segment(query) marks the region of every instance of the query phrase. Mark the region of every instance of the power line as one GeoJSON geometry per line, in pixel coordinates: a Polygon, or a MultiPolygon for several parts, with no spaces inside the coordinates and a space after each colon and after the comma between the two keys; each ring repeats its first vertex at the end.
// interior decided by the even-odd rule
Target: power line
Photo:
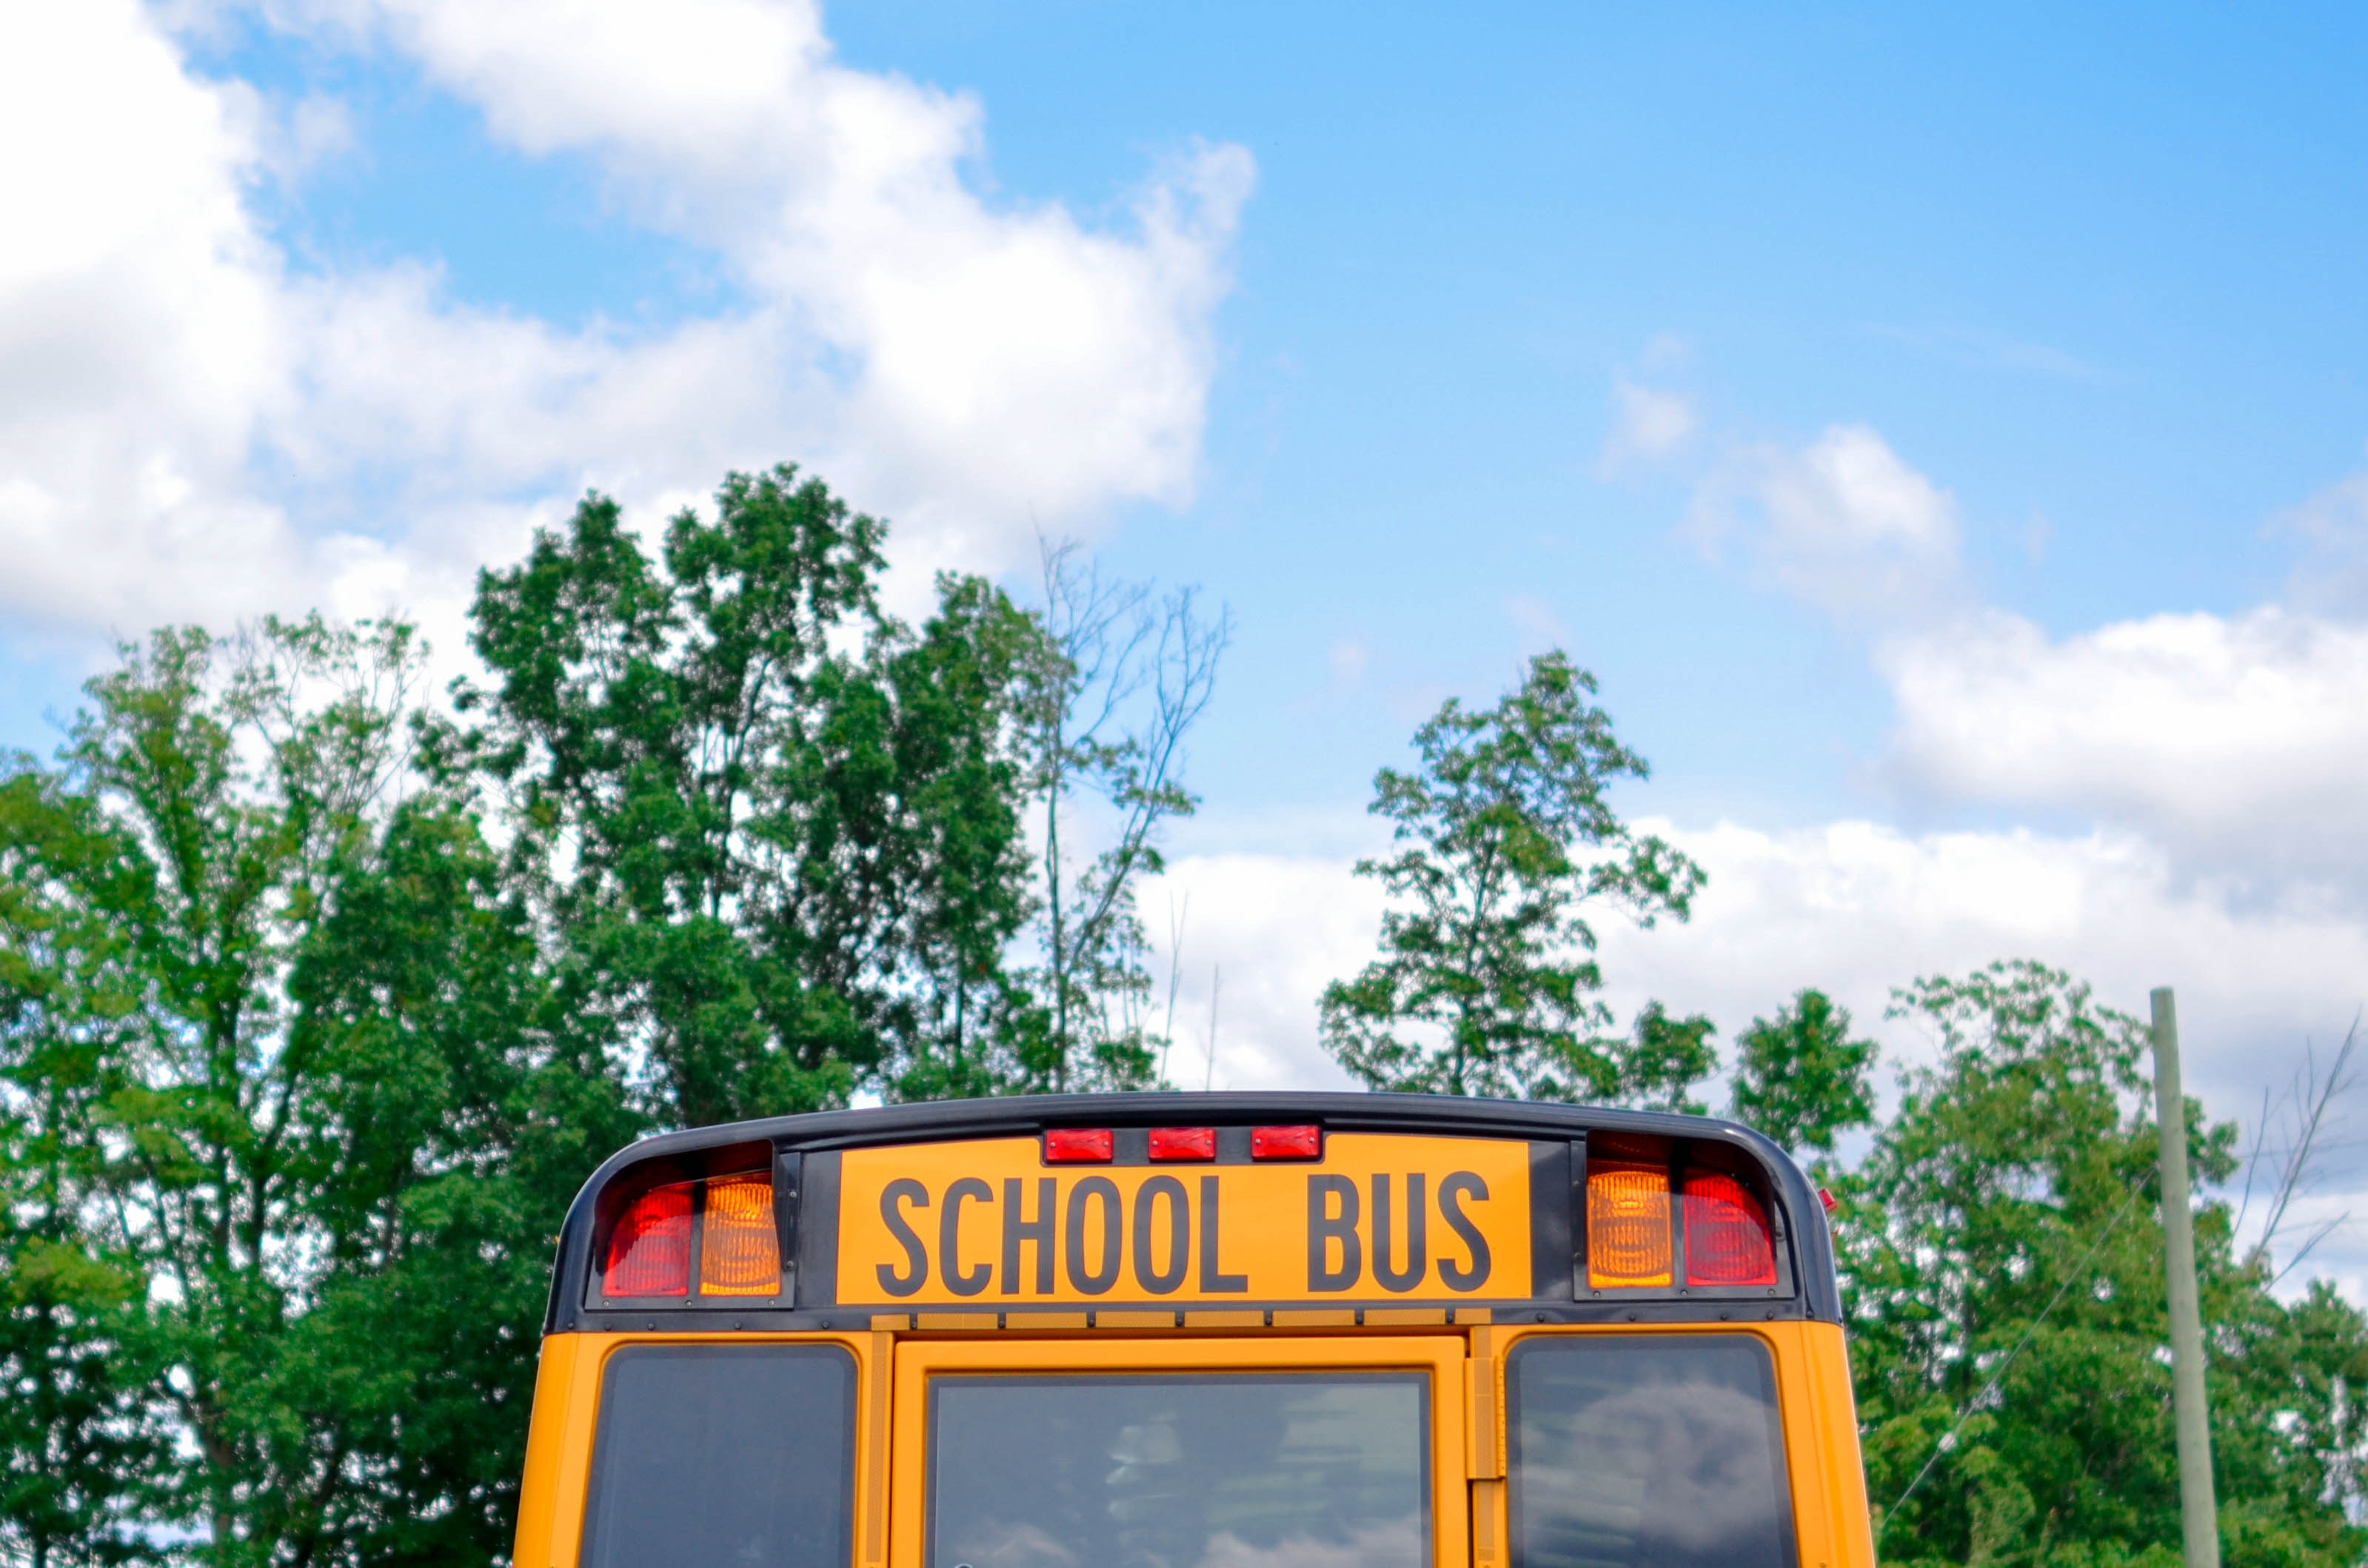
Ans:
{"type": "Polygon", "coordinates": [[[1878,1550],[1890,1523],[1944,1453],[1949,1451],[1964,1423],[1998,1389],[2008,1369],[2078,1279],[2086,1276],[2089,1266],[2135,1203],[2140,1189],[2133,1187],[2107,1226],[2073,1270],[2068,1273],[2043,1311],[2029,1324],[1982,1389],[1960,1409],[1951,1428],[1945,1433],[1908,1485],[1884,1512],[1882,1528],[1875,1532],[1875,1544],[1878,1550]]]}

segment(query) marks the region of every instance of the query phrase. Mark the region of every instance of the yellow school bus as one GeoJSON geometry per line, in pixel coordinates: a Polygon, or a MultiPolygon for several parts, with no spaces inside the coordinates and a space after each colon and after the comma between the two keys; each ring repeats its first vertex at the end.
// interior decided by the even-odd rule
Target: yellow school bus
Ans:
{"type": "Polygon", "coordinates": [[[1865,1568],[1874,1562],[1829,1235],[1818,1197],[1782,1151],[1748,1129],[1702,1119],[1426,1096],[1168,1094],[1002,1099],[816,1114],[700,1130],[642,1142],[606,1163],[575,1200],[563,1233],[536,1391],[515,1556],[517,1568],[1865,1568]]]}

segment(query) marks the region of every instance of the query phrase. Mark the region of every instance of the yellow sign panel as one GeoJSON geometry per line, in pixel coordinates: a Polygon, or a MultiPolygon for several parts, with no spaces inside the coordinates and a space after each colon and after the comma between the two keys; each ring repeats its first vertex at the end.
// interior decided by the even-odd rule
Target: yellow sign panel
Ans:
{"type": "Polygon", "coordinates": [[[1327,1137],[1322,1162],[1247,1165],[1043,1165],[1034,1137],[854,1150],[841,1155],[837,1300],[843,1304],[1017,1304],[1520,1298],[1531,1293],[1530,1150],[1522,1141],[1342,1133],[1327,1137]]]}

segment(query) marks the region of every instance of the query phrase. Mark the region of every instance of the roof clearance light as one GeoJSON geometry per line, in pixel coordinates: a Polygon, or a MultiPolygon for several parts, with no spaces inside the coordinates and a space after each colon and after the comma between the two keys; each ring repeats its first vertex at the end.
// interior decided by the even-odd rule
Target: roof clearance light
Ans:
{"type": "Polygon", "coordinates": [[[1588,1176],[1587,1244],[1590,1286],[1597,1288],[1667,1287],[1673,1284],[1673,1233],[1667,1167],[1632,1165],[1589,1165],[1588,1176]]]}
{"type": "Polygon", "coordinates": [[[1113,1133],[1108,1130],[1053,1129],[1045,1132],[1043,1157],[1046,1163],[1111,1163],[1114,1152],[1113,1133]]]}
{"type": "Polygon", "coordinates": [[[1216,1157],[1216,1135],[1214,1128],[1155,1129],[1148,1134],[1148,1157],[1155,1162],[1211,1161],[1216,1157]]]}
{"type": "Polygon", "coordinates": [[[692,1205],[692,1184],[682,1183],[654,1188],[634,1200],[617,1221],[611,1234],[602,1288],[604,1294],[612,1297],[688,1296],[689,1287],[692,1205]]]}
{"type": "Polygon", "coordinates": [[[1323,1157],[1323,1134],[1319,1125],[1255,1127],[1251,1139],[1251,1155],[1254,1160],[1317,1160],[1323,1157]]]}
{"type": "Polygon", "coordinates": [[[1770,1221],[1760,1202],[1730,1175],[1689,1172],[1684,1182],[1687,1280],[1691,1286],[1774,1286],[1778,1281],[1770,1221]]]}
{"type": "Polygon", "coordinates": [[[703,1296],[776,1296],[780,1292],[781,1272],[770,1176],[759,1174],[722,1178],[708,1182],[702,1228],[699,1293],[703,1296]]]}

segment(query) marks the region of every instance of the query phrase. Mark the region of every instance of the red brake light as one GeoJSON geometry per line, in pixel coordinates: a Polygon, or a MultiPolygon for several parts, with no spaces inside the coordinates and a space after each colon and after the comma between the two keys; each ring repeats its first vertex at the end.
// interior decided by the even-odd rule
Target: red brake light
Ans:
{"type": "Polygon", "coordinates": [[[1759,1201],[1733,1176],[1713,1173],[1689,1173],[1684,1181],[1684,1215],[1688,1284],[1694,1286],[1774,1286],[1778,1281],[1769,1218],[1759,1201]]]}
{"type": "Polygon", "coordinates": [[[1216,1135],[1214,1128],[1173,1128],[1152,1130],[1148,1136],[1148,1157],[1154,1161],[1211,1161],[1216,1157],[1216,1135]]]}
{"type": "Polygon", "coordinates": [[[684,1183],[655,1188],[637,1199],[618,1220],[611,1233],[602,1289],[610,1297],[687,1296],[689,1289],[692,1210],[692,1184],[684,1183]]]}
{"type": "Polygon", "coordinates": [[[1251,1155],[1254,1160],[1319,1160],[1323,1153],[1322,1131],[1317,1125],[1261,1127],[1252,1130],[1251,1155]]]}
{"type": "Polygon", "coordinates": [[[1044,1136],[1044,1158],[1047,1163],[1110,1163],[1113,1159],[1114,1146],[1113,1133],[1109,1130],[1054,1129],[1047,1131],[1044,1136]]]}

